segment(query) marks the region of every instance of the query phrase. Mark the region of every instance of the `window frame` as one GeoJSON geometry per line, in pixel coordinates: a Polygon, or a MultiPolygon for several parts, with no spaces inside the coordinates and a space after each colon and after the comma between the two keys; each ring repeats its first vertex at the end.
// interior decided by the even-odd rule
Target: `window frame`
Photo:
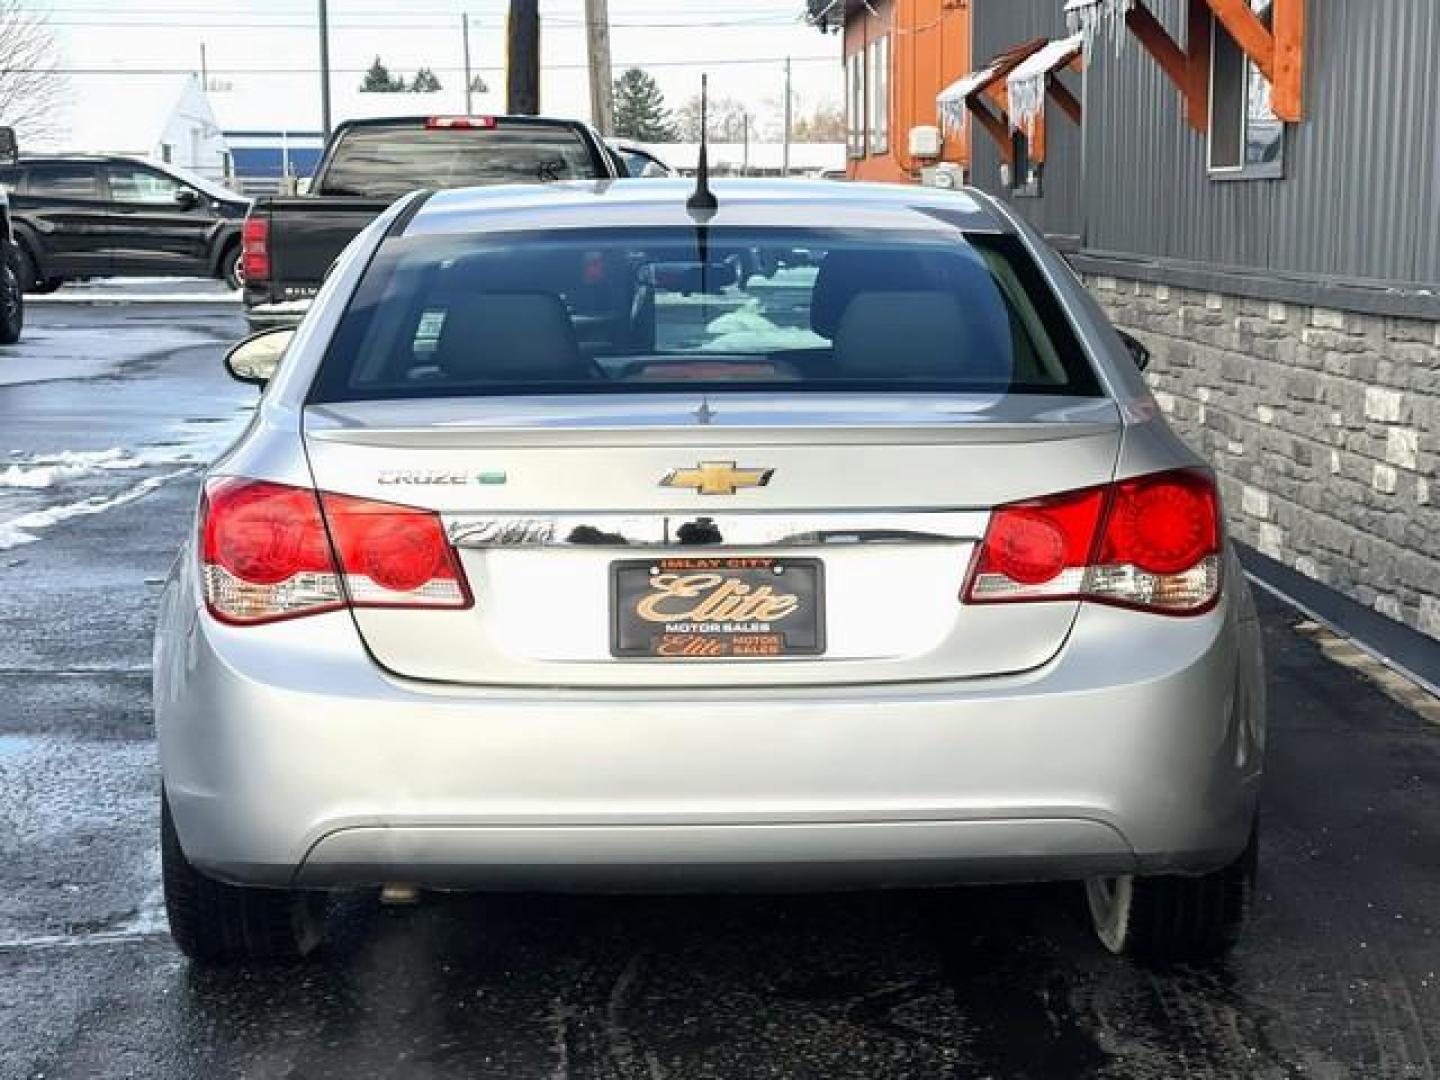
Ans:
{"type": "Polygon", "coordinates": [[[868,54],[867,73],[867,147],[871,155],[889,154],[890,144],[890,35],[884,35],[870,41],[865,48],[868,54]]]}
{"type": "Polygon", "coordinates": [[[845,57],[847,158],[853,160],[867,157],[867,113],[865,68],[866,70],[866,48],[863,46],[845,57]]]}
{"type": "MultiPolygon", "coordinates": [[[[1233,38],[1218,17],[1212,13],[1210,48],[1207,72],[1207,87],[1209,120],[1206,133],[1205,161],[1207,178],[1218,182],[1284,179],[1289,125],[1282,121],[1270,109],[1270,121],[1279,126],[1279,150],[1274,161],[1250,163],[1247,159],[1250,130],[1256,119],[1251,113],[1252,89],[1260,82],[1266,82],[1258,67],[1233,38]],[[1217,84],[1216,71],[1218,50],[1228,45],[1239,58],[1241,83],[1238,94],[1238,164],[1216,164],[1216,117],[1220,112],[1216,94],[1217,84]]],[[[1249,0],[1258,17],[1269,22],[1270,0],[1249,0]]]]}

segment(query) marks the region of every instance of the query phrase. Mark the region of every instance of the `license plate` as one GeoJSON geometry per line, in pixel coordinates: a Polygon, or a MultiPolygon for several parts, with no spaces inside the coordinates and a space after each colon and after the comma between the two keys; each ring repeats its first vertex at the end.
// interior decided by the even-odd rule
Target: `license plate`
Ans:
{"type": "Polygon", "coordinates": [[[618,657],[648,657],[672,659],[763,659],[795,655],[819,655],[824,649],[823,572],[819,559],[786,559],[771,557],[696,557],[619,561],[611,566],[612,654],[618,657]]]}

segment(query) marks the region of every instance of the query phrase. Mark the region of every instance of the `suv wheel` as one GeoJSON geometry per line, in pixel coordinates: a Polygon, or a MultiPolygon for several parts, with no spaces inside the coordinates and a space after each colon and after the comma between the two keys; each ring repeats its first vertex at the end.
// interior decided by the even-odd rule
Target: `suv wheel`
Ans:
{"type": "Polygon", "coordinates": [[[258,961],[296,960],[308,954],[322,942],[323,894],[293,890],[238,886],[215,881],[199,872],[184,855],[165,799],[162,793],[162,866],[165,901],[172,938],[185,955],[197,963],[219,965],[258,961]]]}
{"type": "Polygon", "coordinates": [[[1211,873],[1196,877],[1166,876],[1126,876],[1089,879],[1084,886],[1093,929],[1103,945],[1112,953],[1159,965],[1216,960],[1235,946],[1247,915],[1257,869],[1257,835],[1253,830],[1250,842],[1236,861],[1211,873]]]}
{"type": "Polygon", "coordinates": [[[19,341],[22,332],[24,317],[23,280],[20,273],[21,267],[17,266],[17,259],[25,256],[15,248],[11,248],[9,254],[0,270],[0,344],[10,345],[19,341]]]}

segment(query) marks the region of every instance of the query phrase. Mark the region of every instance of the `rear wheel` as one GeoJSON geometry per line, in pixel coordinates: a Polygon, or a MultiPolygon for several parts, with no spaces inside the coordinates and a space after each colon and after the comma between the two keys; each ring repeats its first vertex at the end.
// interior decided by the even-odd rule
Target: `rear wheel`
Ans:
{"type": "Polygon", "coordinates": [[[22,291],[27,292],[38,291],[37,269],[33,258],[20,242],[16,241],[10,247],[7,262],[12,269],[22,291]]]}
{"type": "Polygon", "coordinates": [[[240,244],[236,242],[227,246],[221,257],[221,264],[224,279],[228,287],[235,291],[243,288],[244,284],[243,264],[240,244]]]}
{"type": "Polygon", "coordinates": [[[1101,942],[1110,952],[1154,964],[1173,964],[1214,960],[1228,953],[1237,942],[1247,914],[1257,869],[1257,839],[1253,831],[1249,845],[1236,861],[1209,874],[1196,877],[1166,876],[1125,876],[1089,879],[1084,887],[1093,929],[1101,942]]]}
{"type": "Polygon", "coordinates": [[[16,264],[18,249],[12,247],[4,264],[0,269],[0,344],[10,345],[19,341],[22,332],[24,316],[23,286],[16,264]]]}
{"type": "Polygon", "coordinates": [[[308,954],[322,942],[323,895],[292,890],[239,886],[219,882],[202,874],[188,861],[182,849],[166,802],[162,795],[162,867],[165,900],[172,938],[184,954],[200,964],[220,965],[259,961],[296,960],[308,954]]]}

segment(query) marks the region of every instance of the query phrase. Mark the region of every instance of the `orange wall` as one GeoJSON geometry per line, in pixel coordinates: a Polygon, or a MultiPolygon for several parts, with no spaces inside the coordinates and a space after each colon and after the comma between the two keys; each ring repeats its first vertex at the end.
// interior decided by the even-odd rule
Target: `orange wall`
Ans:
{"type": "MultiPolygon", "coordinates": [[[[918,179],[919,165],[908,157],[908,135],[913,126],[938,124],[935,98],[943,88],[971,70],[971,0],[872,0],[873,14],[861,7],[846,23],[842,48],[846,57],[865,48],[868,42],[889,34],[892,66],[889,151],[885,154],[848,159],[848,172],[853,179],[897,182],[918,179]]],[[[942,160],[969,165],[968,140],[946,135],[942,160]]]]}

